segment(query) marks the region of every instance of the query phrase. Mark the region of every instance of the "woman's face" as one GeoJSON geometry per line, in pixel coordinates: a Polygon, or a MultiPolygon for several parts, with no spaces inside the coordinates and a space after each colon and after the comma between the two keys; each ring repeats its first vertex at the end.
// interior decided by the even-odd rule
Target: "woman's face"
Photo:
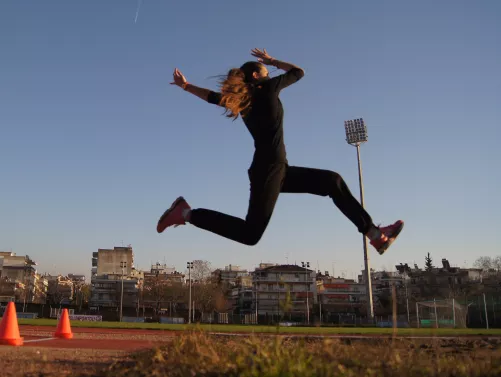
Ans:
{"type": "Polygon", "coordinates": [[[257,72],[254,72],[253,75],[254,79],[259,80],[261,80],[265,78],[268,78],[269,74],[268,70],[264,64],[262,64],[261,63],[260,68],[257,72]]]}

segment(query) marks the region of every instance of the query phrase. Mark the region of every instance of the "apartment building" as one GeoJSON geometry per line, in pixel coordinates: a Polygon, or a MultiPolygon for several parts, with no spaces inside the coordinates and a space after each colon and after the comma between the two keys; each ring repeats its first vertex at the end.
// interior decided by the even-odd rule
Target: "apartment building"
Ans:
{"type": "Polygon", "coordinates": [[[0,302],[14,300],[18,302],[32,303],[37,301],[36,288],[36,263],[27,255],[23,256],[19,256],[12,252],[0,252],[0,302]]]}
{"type": "Polygon", "coordinates": [[[244,269],[237,265],[233,265],[229,265],[224,267],[224,269],[217,269],[212,273],[215,280],[224,285],[228,287],[233,287],[237,285],[237,281],[242,278],[249,277],[249,272],[245,269],[244,269]]]}
{"type": "Polygon", "coordinates": [[[177,271],[175,267],[170,267],[165,264],[155,263],[157,264],[152,264],[149,272],[144,272],[143,274],[145,281],[149,281],[152,279],[160,279],[165,282],[171,284],[177,284],[175,283],[184,284],[185,274],[177,271]]]}
{"type": "Polygon", "coordinates": [[[227,311],[231,312],[234,314],[255,314],[255,301],[254,296],[252,276],[249,274],[238,276],[230,286],[227,293],[227,311]]]}
{"type": "Polygon", "coordinates": [[[119,307],[122,296],[122,286],[123,288],[123,307],[138,307],[139,303],[139,297],[138,293],[139,283],[139,279],[138,274],[134,267],[134,261],[133,250],[131,246],[125,247],[115,247],[112,249],[100,249],[92,254],[91,287],[91,296],[89,304],[92,308],[105,307],[119,307]]]}
{"type": "Polygon", "coordinates": [[[343,314],[361,315],[365,315],[366,311],[366,288],[365,284],[357,282],[351,279],[337,278],[330,276],[327,271],[323,276],[320,272],[317,276],[317,286],[319,309],[321,311],[323,319],[328,321],[333,320],[333,317],[343,314]]]}
{"type": "Polygon", "coordinates": [[[285,265],[261,264],[252,273],[252,278],[254,298],[254,309],[259,315],[300,316],[309,317],[313,307],[317,302],[316,271],[296,265],[285,265]],[[285,304],[289,301],[289,305],[285,304]],[[288,295],[290,299],[287,300],[288,295]]]}

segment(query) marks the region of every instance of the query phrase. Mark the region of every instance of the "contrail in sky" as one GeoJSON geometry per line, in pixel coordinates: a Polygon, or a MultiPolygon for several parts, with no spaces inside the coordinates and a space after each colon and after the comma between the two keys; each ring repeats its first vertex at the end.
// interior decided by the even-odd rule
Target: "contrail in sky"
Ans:
{"type": "Polygon", "coordinates": [[[137,23],[137,19],[138,19],[139,12],[142,2],[142,0],[138,0],[138,4],[136,12],[135,21],[135,23],[137,23]]]}

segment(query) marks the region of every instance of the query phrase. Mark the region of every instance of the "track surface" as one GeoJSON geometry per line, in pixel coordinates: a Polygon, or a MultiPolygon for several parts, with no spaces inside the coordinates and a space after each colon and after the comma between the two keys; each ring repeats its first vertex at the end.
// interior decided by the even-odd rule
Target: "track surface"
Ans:
{"type": "MultiPolygon", "coordinates": [[[[52,338],[55,328],[50,326],[40,326],[22,325],[19,330],[25,342],[23,347],[81,349],[131,351],[159,346],[168,342],[174,337],[181,335],[183,331],[161,330],[129,329],[85,328],[73,327],[74,338],[69,340],[52,338]]],[[[323,335],[291,334],[284,332],[280,336],[299,338],[307,338],[368,339],[384,339],[391,338],[391,335],[357,334],[327,334],[323,335]]],[[[470,336],[399,336],[399,338],[428,340],[435,339],[456,339],[460,338],[477,339],[501,339],[497,336],[470,336]]],[[[230,337],[241,336],[250,336],[252,333],[218,333],[214,332],[213,335],[230,337]]],[[[266,337],[272,337],[277,335],[272,333],[260,333],[255,335],[266,337]]]]}
{"type": "Polygon", "coordinates": [[[156,342],[135,340],[121,340],[111,339],[107,340],[99,339],[68,339],[70,340],[30,336],[25,336],[23,347],[52,348],[77,349],[109,350],[126,351],[135,351],[135,350],[151,348],[162,344],[162,342],[156,342]]]}
{"type": "MultiPolygon", "coordinates": [[[[123,334],[138,335],[162,335],[173,336],[181,334],[184,331],[160,330],[136,329],[124,329],[102,328],[92,328],[76,327],[72,327],[72,332],[75,334],[81,333],[102,334],[118,334],[125,335],[123,334]]],[[[55,331],[55,327],[47,326],[19,325],[21,333],[29,331],[30,332],[43,332],[43,333],[55,331]]]]}
{"type": "MultiPolygon", "coordinates": [[[[24,340],[22,347],[47,348],[78,349],[108,350],[125,351],[133,351],[155,347],[159,346],[166,343],[176,335],[175,332],[160,331],[153,331],[137,329],[125,329],[77,328],[72,329],[74,336],[72,339],[59,339],[54,337],[55,328],[48,326],[20,326],[20,333],[24,340]],[[154,339],[147,339],[150,337],[154,339]]],[[[10,347],[8,346],[0,346],[1,347],[10,347]]]]}

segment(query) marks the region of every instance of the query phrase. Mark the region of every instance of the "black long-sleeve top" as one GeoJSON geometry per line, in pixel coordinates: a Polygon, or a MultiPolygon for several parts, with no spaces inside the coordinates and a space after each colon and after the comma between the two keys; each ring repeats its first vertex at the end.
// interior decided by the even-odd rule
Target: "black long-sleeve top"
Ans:
{"type": "MultiPolygon", "coordinates": [[[[303,70],[294,67],[285,73],[260,83],[253,92],[250,111],[242,118],[248,130],[254,139],[255,151],[252,166],[279,163],[287,163],[286,154],[286,150],[284,142],[283,121],[284,110],[281,102],[279,98],[279,94],[281,90],[298,81],[304,76],[303,70]]],[[[211,91],[208,97],[208,103],[219,105],[221,98],[221,94],[211,91]]]]}

